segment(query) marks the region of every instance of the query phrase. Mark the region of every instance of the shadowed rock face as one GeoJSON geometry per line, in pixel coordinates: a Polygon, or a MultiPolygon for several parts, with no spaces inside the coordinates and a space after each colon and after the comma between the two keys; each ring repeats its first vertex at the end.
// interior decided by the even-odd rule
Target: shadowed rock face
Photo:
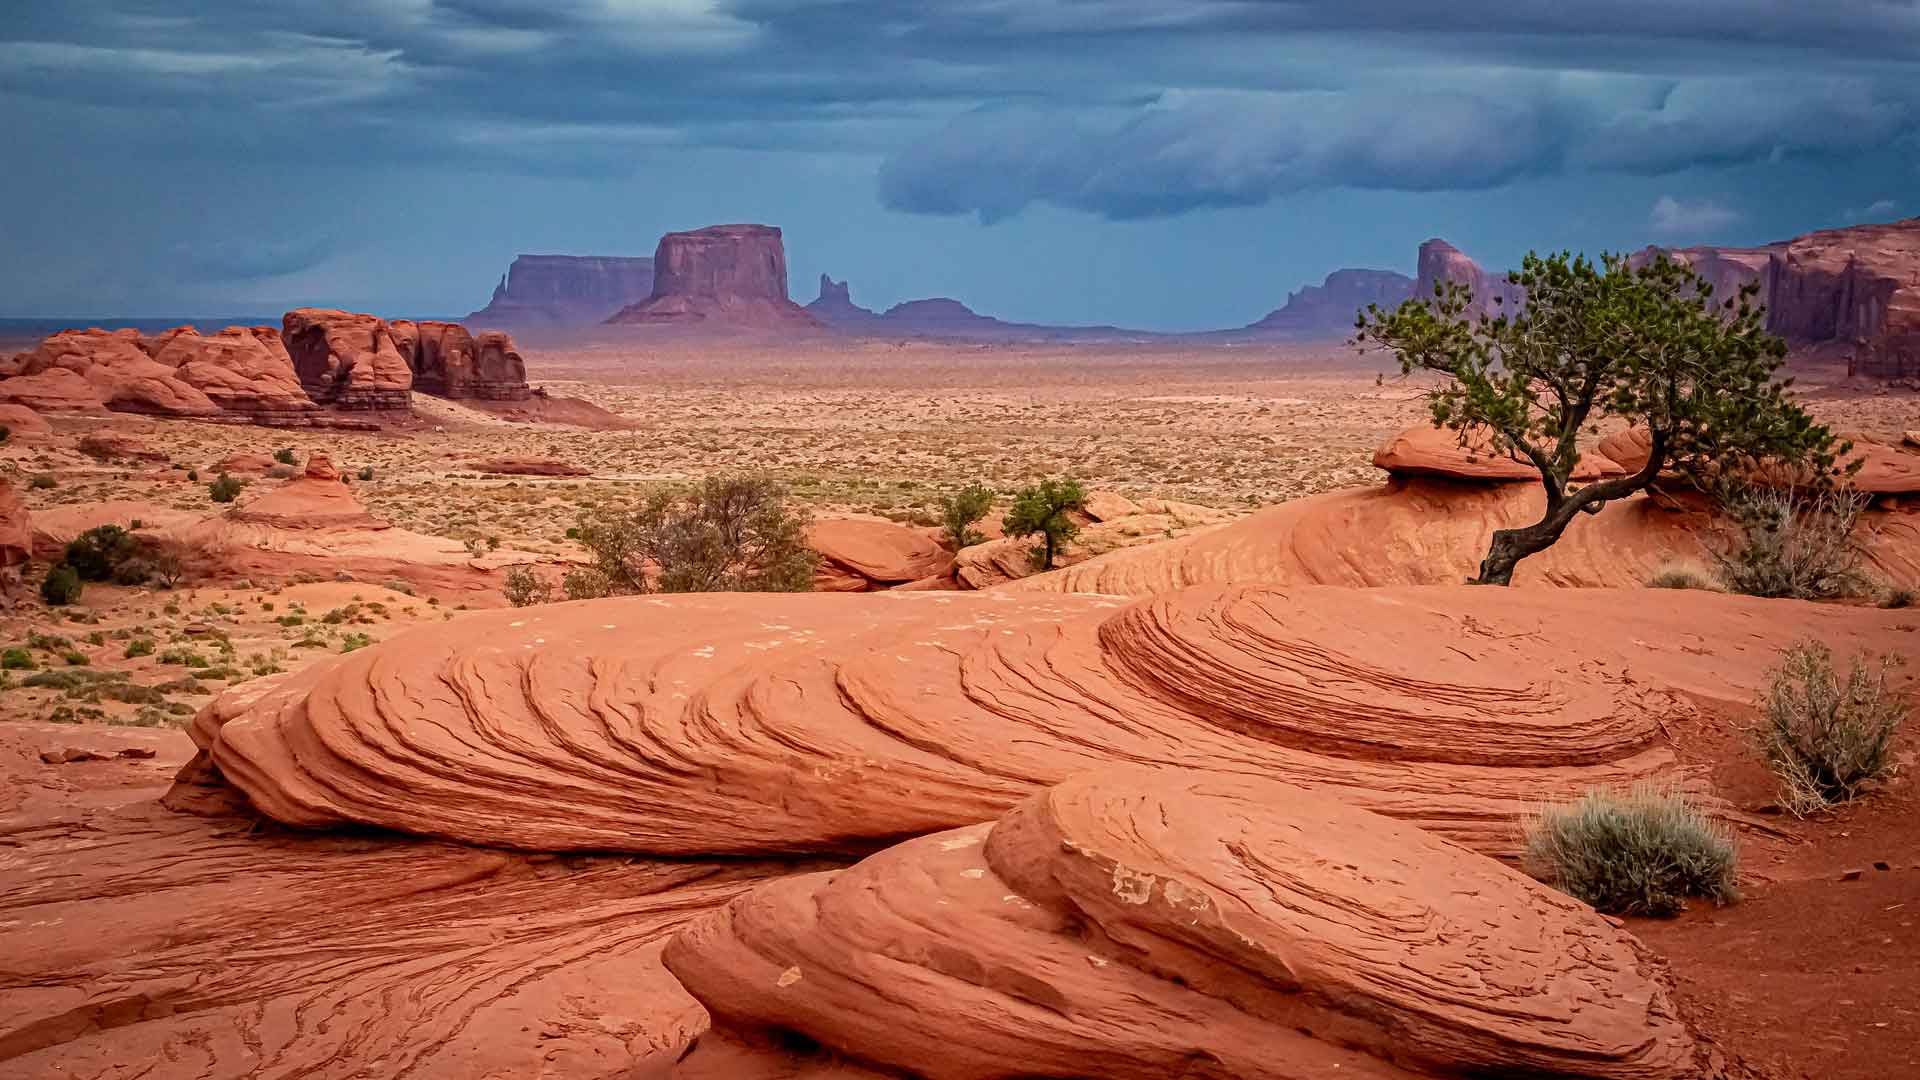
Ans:
{"type": "Polygon", "coordinates": [[[1356,314],[1373,304],[1389,311],[1414,295],[1415,281],[1400,273],[1382,270],[1342,269],[1331,273],[1321,285],[1304,287],[1289,296],[1285,305],[1249,326],[1250,330],[1269,331],[1304,337],[1319,336],[1342,336],[1353,332],[1356,314]]]}
{"type": "Polygon", "coordinates": [[[713,226],[684,233],[670,233],[661,238],[655,254],[653,292],[647,300],[623,309],[607,320],[611,323],[799,328],[820,324],[789,298],[785,255],[780,229],[765,225],[741,224],[713,226]]]}
{"type": "Polygon", "coordinates": [[[476,337],[460,324],[447,322],[395,320],[391,325],[396,346],[413,373],[414,389],[446,398],[524,401],[531,397],[531,390],[526,381],[524,361],[510,336],[501,331],[484,331],[476,337]]]}
{"type": "Polygon", "coordinates": [[[1636,941],[1582,904],[1423,831],[1282,783],[1201,772],[1114,770],[1072,778],[1021,803],[995,822],[914,839],[843,870],[769,882],[689,926],[668,943],[663,961],[717,1022],[672,1075],[681,1080],[860,1075],[847,1066],[869,1065],[936,1080],[1016,1076],[1135,1078],[1190,1076],[1276,1079],[1561,1076],[1646,1080],[1691,1075],[1697,1047],[1636,941]]]}
{"type": "Polygon", "coordinates": [[[1504,273],[1489,273],[1457,248],[1443,239],[1429,239],[1420,246],[1413,296],[1425,299],[1433,298],[1437,282],[1447,280],[1459,282],[1470,287],[1475,301],[1472,311],[1490,314],[1516,311],[1524,299],[1522,292],[1506,280],[1504,273]]]}
{"type": "Polygon", "coordinates": [[[1920,217],[1899,222],[1816,232],[1793,240],[1771,256],[1768,329],[1797,343],[1839,342],[1854,347],[1854,366],[1859,373],[1879,377],[1920,377],[1920,217]]]}
{"type": "Polygon", "coordinates": [[[585,256],[518,254],[487,306],[469,315],[464,321],[485,327],[585,326],[600,323],[625,306],[648,298],[653,292],[654,259],[644,257],[585,256]]]}
{"type": "Polygon", "coordinates": [[[287,312],[283,321],[283,339],[301,385],[315,402],[351,409],[409,409],[412,384],[412,370],[396,344],[392,328],[385,321],[371,315],[324,309],[305,308],[287,312]]]}
{"type": "Polygon", "coordinates": [[[1699,246],[1684,248],[1664,248],[1649,246],[1629,258],[1629,265],[1640,267],[1661,256],[1683,262],[1713,286],[1713,298],[1716,303],[1732,299],[1737,301],[1741,289],[1751,285],[1758,285],[1757,295],[1749,301],[1757,306],[1768,302],[1772,279],[1771,268],[1773,257],[1785,248],[1784,244],[1755,248],[1742,248],[1699,246]]]}

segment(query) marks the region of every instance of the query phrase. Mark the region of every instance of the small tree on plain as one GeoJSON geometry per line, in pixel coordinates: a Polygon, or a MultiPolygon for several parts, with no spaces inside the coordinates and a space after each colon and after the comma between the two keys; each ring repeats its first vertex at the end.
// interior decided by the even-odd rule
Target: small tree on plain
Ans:
{"type": "Polygon", "coordinates": [[[1642,491],[1669,470],[1700,480],[1770,461],[1793,467],[1819,482],[1832,476],[1837,449],[1832,432],[1812,420],[1789,396],[1790,380],[1775,378],[1787,346],[1764,330],[1764,309],[1754,303],[1756,284],[1716,303],[1711,284],[1682,263],[1660,258],[1635,269],[1624,256],[1605,255],[1599,264],[1564,253],[1545,258],[1530,254],[1508,281],[1524,290],[1524,310],[1475,317],[1473,290],[1459,282],[1441,281],[1432,297],[1415,297],[1391,312],[1372,305],[1357,317],[1355,344],[1392,351],[1405,373],[1434,372],[1446,380],[1428,395],[1434,424],[1458,432],[1463,441],[1485,435],[1497,451],[1536,468],[1546,491],[1546,511],[1533,525],[1496,530],[1476,582],[1506,585],[1519,561],[1554,544],[1579,513],[1596,513],[1608,502],[1642,491]],[[1648,460],[1637,472],[1575,487],[1571,478],[1580,457],[1577,441],[1602,416],[1644,427],[1650,435],[1648,460]]]}
{"type": "Polygon", "coordinates": [[[942,529],[947,540],[956,550],[981,543],[987,538],[973,526],[984,518],[990,509],[995,495],[994,489],[975,483],[942,498],[939,505],[942,529]]]}
{"type": "Polygon", "coordinates": [[[1058,552],[1077,535],[1078,526],[1069,516],[1070,512],[1082,509],[1088,496],[1079,481],[1069,478],[1049,478],[1019,491],[1002,523],[1004,534],[1010,537],[1041,536],[1041,543],[1030,552],[1035,569],[1044,571],[1051,569],[1058,552]]]}
{"type": "Polygon", "coordinates": [[[593,557],[592,565],[569,573],[562,585],[569,599],[643,593],[728,592],[809,592],[818,556],[806,545],[807,510],[787,508],[784,487],[764,476],[715,476],[689,492],[656,491],[635,512],[605,511],[583,513],[577,526],[577,539],[593,557]]]}

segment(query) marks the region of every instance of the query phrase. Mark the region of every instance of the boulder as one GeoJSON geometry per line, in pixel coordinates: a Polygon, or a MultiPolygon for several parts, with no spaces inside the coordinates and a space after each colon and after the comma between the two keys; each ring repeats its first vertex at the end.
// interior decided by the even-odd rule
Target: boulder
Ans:
{"type": "Polygon", "coordinates": [[[1796,238],[1771,255],[1767,329],[1797,344],[1836,342],[1854,348],[1853,370],[1862,375],[1887,378],[1920,376],[1920,217],[1898,222],[1820,231],[1796,238]]]}
{"type": "Polygon", "coordinates": [[[124,461],[162,463],[170,459],[167,454],[129,436],[112,433],[93,433],[79,439],[75,447],[83,454],[103,462],[120,462],[124,461]]]}
{"type": "Polygon", "coordinates": [[[1284,306],[1271,312],[1245,329],[1305,338],[1348,336],[1353,332],[1357,313],[1373,304],[1385,310],[1393,309],[1415,294],[1415,280],[1393,270],[1341,269],[1330,273],[1321,285],[1308,285],[1289,295],[1284,306]]]}
{"type": "Polygon", "coordinates": [[[789,298],[785,255],[780,229],[762,224],[717,225],[689,232],[666,234],[655,251],[653,292],[648,299],[620,310],[607,321],[616,324],[703,326],[712,328],[771,329],[806,329],[822,324],[789,298]]]}
{"type": "MultiPolygon", "coordinates": [[[[31,438],[51,433],[51,426],[44,417],[26,405],[7,403],[0,405],[0,426],[8,430],[10,439],[31,438]]],[[[0,382],[0,393],[6,389],[6,382],[0,382]]]]}
{"type": "Polygon", "coordinates": [[[239,475],[258,475],[266,473],[281,463],[269,455],[254,453],[243,453],[230,456],[208,467],[207,472],[213,475],[223,473],[239,475]]]}
{"type": "Polygon", "coordinates": [[[763,1080],[799,1076],[910,1075],[940,1080],[1019,1076],[1142,1079],[1194,1075],[1269,1080],[1574,1077],[1643,1080],[1695,1078],[1700,1046],[1679,1017],[1660,968],[1618,923],[1516,871],[1414,828],[1290,784],[1202,771],[1111,769],[1079,775],[1018,804],[996,821],[909,840],[847,869],[770,881],[686,927],[666,945],[664,964],[715,1018],[717,1037],[703,1038],[672,1075],[677,1080],[763,1080]]]}
{"type": "Polygon", "coordinates": [[[1424,242],[1419,249],[1416,275],[1412,296],[1425,300],[1434,298],[1436,285],[1442,281],[1454,281],[1468,286],[1475,298],[1471,312],[1492,315],[1515,312],[1524,301],[1524,296],[1520,289],[1507,281],[1504,273],[1489,273],[1456,247],[1444,240],[1436,238],[1424,242]]]}
{"type": "Polygon", "coordinates": [[[866,519],[830,519],[813,521],[808,530],[808,545],[822,557],[816,577],[816,589],[823,591],[872,591],[947,573],[953,566],[953,554],[940,544],[931,530],[908,527],[890,521],[866,519]]]}
{"type": "MultiPolygon", "coordinates": [[[[1466,480],[1500,482],[1540,481],[1540,473],[1535,465],[1496,451],[1489,436],[1483,431],[1469,432],[1464,446],[1460,432],[1423,423],[1402,432],[1376,450],[1372,460],[1375,466],[1397,476],[1432,476],[1466,480]]],[[[1573,471],[1572,480],[1587,482],[1625,474],[1625,467],[1604,453],[1604,442],[1600,449],[1585,450],[1573,471]]]]}
{"type": "Polygon", "coordinates": [[[137,331],[67,330],[48,337],[18,366],[18,375],[0,382],[0,393],[8,400],[37,409],[90,409],[101,405],[114,411],[170,416],[207,417],[218,415],[222,410],[198,388],[181,379],[174,368],[147,355],[137,331]],[[89,387],[84,389],[65,376],[46,377],[59,370],[78,376],[89,387]]]}
{"type": "Polygon", "coordinates": [[[288,312],[283,319],[283,339],[301,386],[313,401],[346,409],[404,410],[411,405],[412,370],[396,345],[391,326],[375,316],[327,309],[303,308],[288,312]]]}
{"type": "Polygon", "coordinates": [[[648,299],[653,293],[654,259],[643,257],[582,256],[518,254],[494,292],[487,306],[467,316],[464,322],[483,327],[552,327],[585,326],[601,323],[626,306],[648,299]]]}

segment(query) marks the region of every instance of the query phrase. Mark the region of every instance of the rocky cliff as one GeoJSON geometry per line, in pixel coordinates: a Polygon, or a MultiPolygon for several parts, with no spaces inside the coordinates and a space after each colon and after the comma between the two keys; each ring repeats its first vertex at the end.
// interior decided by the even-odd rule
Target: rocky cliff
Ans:
{"type": "Polygon", "coordinates": [[[606,321],[616,324],[699,326],[709,328],[770,328],[795,329],[819,327],[821,323],[789,298],[785,255],[781,232],[777,227],[733,223],[666,235],[660,241],[654,257],[654,282],[650,298],[622,309],[606,321]]]}
{"type": "Polygon", "coordinates": [[[391,325],[376,316],[328,309],[303,308],[288,312],[283,319],[283,339],[301,386],[313,401],[348,409],[404,410],[411,406],[412,368],[398,348],[391,325]]]}
{"type": "Polygon", "coordinates": [[[831,326],[846,328],[863,328],[871,326],[879,316],[877,312],[857,305],[851,300],[849,283],[843,281],[837,282],[823,272],[820,277],[818,298],[804,307],[806,311],[820,321],[831,326]]]}
{"type": "Polygon", "coordinates": [[[655,260],[645,257],[589,256],[520,254],[502,278],[487,306],[469,315],[465,322],[481,326],[557,327],[599,324],[622,308],[652,296],[655,260]]]}
{"type": "Polygon", "coordinates": [[[413,374],[415,389],[446,398],[523,401],[532,395],[526,380],[524,361],[509,335],[497,330],[482,331],[477,337],[460,324],[448,322],[395,320],[391,325],[397,347],[413,374]]]}
{"type": "Polygon", "coordinates": [[[1252,324],[1246,329],[1302,337],[1324,337],[1343,336],[1353,331],[1356,313],[1372,304],[1390,310],[1414,295],[1415,280],[1394,271],[1360,269],[1340,269],[1330,274],[1320,286],[1308,285],[1289,295],[1285,305],[1252,324]]]}
{"type": "Polygon", "coordinates": [[[1771,259],[1786,246],[1777,244],[1763,247],[1747,248],[1701,246],[1672,249],[1649,246],[1629,258],[1629,265],[1642,266],[1661,254],[1685,263],[1713,286],[1713,295],[1717,302],[1737,297],[1740,289],[1756,283],[1759,287],[1755,303],[1765,304],[1768,300],[1771,282],[1771,259]]]}
{"type": "Polygon", "coordinates": [[[1436,238],[1424,242],[1419,249],[1413,295],[1422,298],[1432,298],[1437,283],[1444,280],[1458,281],[1472,289],[1476,312],[1494,314],[1515,311],[1523,300],[1523,292],[1507,281],[1504,273],[1489,273],[1456,247],[1444,240],[1436,238]]]}
{"type": "Polygon", "coordinates": [[[1920,377],[1920,217],[1898,222],[1815,232],[1782,245],[1770,255],[1768,293],[1769,329],[1797,344],[1837,343],[1852,347],[1851,369],[1873,377],[1920,377]]]}

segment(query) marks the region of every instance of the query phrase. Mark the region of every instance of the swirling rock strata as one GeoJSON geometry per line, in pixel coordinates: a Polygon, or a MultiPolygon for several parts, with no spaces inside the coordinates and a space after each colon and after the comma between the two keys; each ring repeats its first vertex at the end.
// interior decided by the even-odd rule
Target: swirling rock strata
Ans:
{"type": "Polygon", "coordinates": [[[682,1080],[843,1074],[862,1063],[932,1080],[1065,1076],[1126,1080],[1184,1076],[1281,1080],[1437,1077],[1676,1078],[1695,1074],[1696,1045],[1635,941],[1583,905],[1428,833],[1283,783],[1203,772],[1126,770],[1075,777],[1018,805],[997,822],[915,839],[842,870],[770,882],[689,926],[667,944],[664,962],[730,1036],[697,1045],[674,1074],[682,1080]]]}
{"type": "Polygon", "coordinates": [[[267,816],[302,828],[365,824],[480,844],[537,850],[620,850],[666,854],[871,851],[897,839],[988,819],[1035,790],[1083,770],[1127,763],[1261,775],[1319,789],[1495,855],[1515,854],[1514,819],[1535,805],[1598,786],[1681,779],[1658,734],[1663,718],[1690,707],[1676,691],[1745,700],[1787,639],[1829,628],[1818,607],[1686,594],[1657,614],[1605,592],[1197,588],[1130,606],[1110,597],[1001,594],[734,595],[622,598],[481,614],[406,635],[307,670],[259,699],[203,712],[194,731],[210,762],[267,816]]]}

